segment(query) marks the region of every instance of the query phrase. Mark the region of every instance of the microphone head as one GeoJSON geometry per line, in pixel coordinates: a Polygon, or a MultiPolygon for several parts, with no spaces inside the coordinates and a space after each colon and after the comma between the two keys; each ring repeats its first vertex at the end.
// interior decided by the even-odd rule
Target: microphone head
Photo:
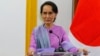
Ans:
{"type": "Polygon", "coordinates": [[[53,33],[53,31],[51,30],[49,30],[49,33],[53,33]]]}

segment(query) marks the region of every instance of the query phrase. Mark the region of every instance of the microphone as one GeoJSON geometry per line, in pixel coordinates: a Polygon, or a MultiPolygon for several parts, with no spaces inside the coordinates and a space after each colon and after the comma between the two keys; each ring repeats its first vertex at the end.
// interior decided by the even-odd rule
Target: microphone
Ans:
{"type": "Polygon", "coordinates": [[[56,34],[52,32],[54,31],[50,30],[49,29],[49,33],[56,35],[59,40],[59,47],[61,45],[59,36],[56,34]]]}
{"type": "Polygon", "coordinates": [[[55,52],[65,52],[65,51],[62,46],[61,43],[59,36],[56,34],[51,30],[49,30],[49,33],[54,34],[56,37],[57,35],[57,37],[59,40],[59,46],[56,50],[55,48],[55,52]]]}

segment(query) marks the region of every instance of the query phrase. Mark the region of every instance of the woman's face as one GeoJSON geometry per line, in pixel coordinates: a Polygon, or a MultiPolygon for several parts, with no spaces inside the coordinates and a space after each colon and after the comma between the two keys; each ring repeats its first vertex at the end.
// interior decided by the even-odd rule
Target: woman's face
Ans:
{"type": "Polygon", "coordinates": [[[52,7],[49,5],[44,5],[43,8],[41,15],[44,22],[44,24],[52,24],[54,20],[56,17],[56,12],[55,14],[52,10],[52,7]]]}

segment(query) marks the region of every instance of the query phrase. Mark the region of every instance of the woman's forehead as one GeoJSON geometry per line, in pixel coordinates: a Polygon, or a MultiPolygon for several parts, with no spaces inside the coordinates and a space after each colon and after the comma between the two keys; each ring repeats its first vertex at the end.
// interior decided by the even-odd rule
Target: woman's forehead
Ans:
{"type": "Polygon", "coordinates": [[[43,7],[43,11],[52,11],[52,6],[48,5],[46,5],[43,7]]]}

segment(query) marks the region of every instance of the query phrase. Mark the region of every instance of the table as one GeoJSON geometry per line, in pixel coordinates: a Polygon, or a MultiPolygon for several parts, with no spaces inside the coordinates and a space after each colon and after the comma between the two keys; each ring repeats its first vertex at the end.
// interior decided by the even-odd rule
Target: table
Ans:
{"type": "Polygon", "coordinates": [[[34,55],[35,56],[81,56],[81,53],[79,52],[75,53],[67,52],[39,52],[34,55]]]}

